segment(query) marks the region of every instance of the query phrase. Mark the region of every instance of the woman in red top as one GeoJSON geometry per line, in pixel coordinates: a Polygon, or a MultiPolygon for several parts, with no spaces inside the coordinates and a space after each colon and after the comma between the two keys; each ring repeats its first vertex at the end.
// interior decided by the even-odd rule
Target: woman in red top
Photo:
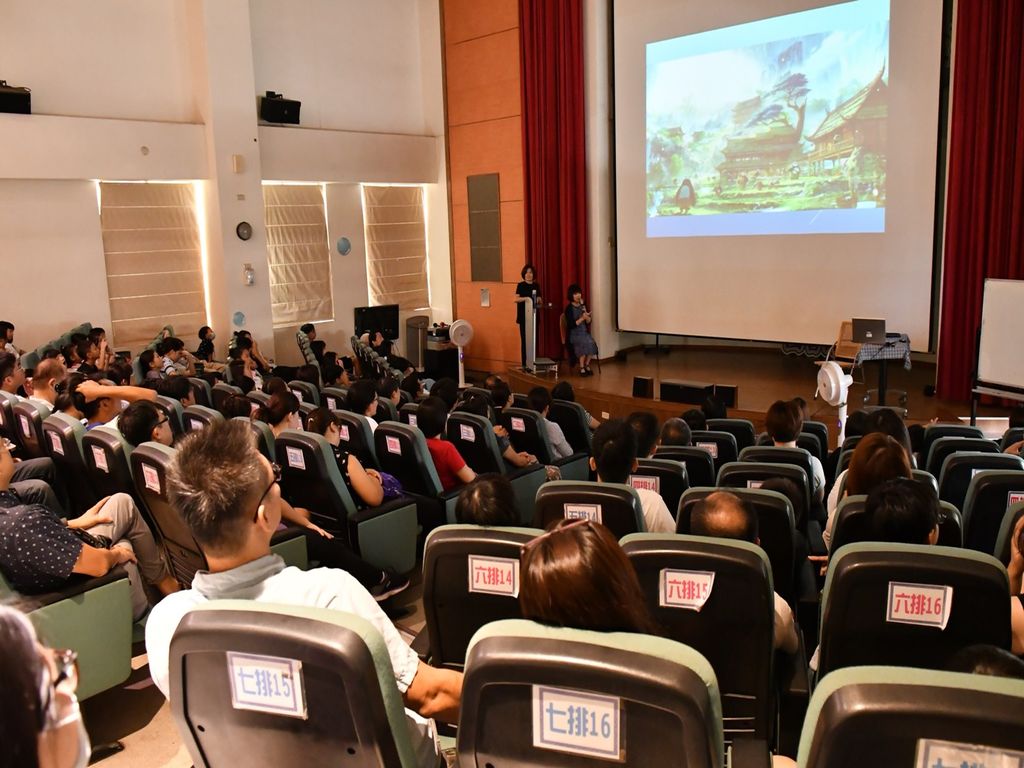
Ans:
{"type": "Polygon", "coordinates": [[[447,415],[447,407],[439,397],[432,396],[425,399],[419,406],[417,412],[417,426],[423,433],[444,492],[476,479],[476,474],[465,462],[453,444],[440,436],[444,431],[447,415]]]}

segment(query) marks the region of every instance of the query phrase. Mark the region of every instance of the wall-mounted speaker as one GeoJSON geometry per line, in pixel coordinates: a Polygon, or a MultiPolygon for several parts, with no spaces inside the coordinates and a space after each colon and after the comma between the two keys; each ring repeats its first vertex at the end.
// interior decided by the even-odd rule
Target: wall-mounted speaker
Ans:
{"type": "Polygon", "coordinates": [[[738,393],[738,387],[734,385],[715,384],[714,389],[714,396],[728,408],[735,408],[737,403],[738,393]]]}
{"type": "Polygon", "coordinates": [[[265,96],[260,97],[259,115],[260,119],[270,123],[287,124],[299,124],[299,118],[301,102],[284,98],[281,94],[271,91],[267,91],[265,96]]]}
{"type": "Polygon", "coordinates": [[[654,379],[650,377],[645,377],[635,376],[633,379],[633,397],[652,399],[654,396],[654,379]]]}
{"type": "Polygon", "coordinates": [[[709,383],[672,380],[662,380],[660,390],[660,399],[664,401],[698,405],[702,404],[714,392],[714,385],[709,383]]]}

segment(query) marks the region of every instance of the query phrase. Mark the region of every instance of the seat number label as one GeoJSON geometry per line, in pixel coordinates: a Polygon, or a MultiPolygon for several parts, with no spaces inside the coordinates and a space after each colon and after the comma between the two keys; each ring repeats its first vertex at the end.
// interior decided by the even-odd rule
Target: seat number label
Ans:
{"type": "Polygon", "coordinates": [[[764,480],[748,480],[745,486],[749,489],[758,489],[762,487],[764,480]]]}
{"type": "Polygon", "coordinates": [[[459,424],[461,439],[468,442],[475,442],[475,434],[473,429],[471,426],[464,424],[459,424]]]}
{"type": "Polygon", "coordinates": [[[94,445],[90,447],[96,468],[108,474],[109,470],[105,454],[101,447],[94,445]]]}
{"type": "Polygon", "coordinates": [[[536,685],[532,689],[533,747],[542,749],[589,756],[614,761],[625,760],[621,729],[621,698],[599,695],[587,692],[536,685]]]}
{"type": "Polygon", "coordinates": [[[304,695],[301,661],[270,656],[264,656],[227,652],[233,708],[267,713],[303,719],[307,719],[307,710],[304,695]]]}
{"type": "Polygon", "coordinates": [[[697,442],[694,446],[708,452],[713,459],[718,459],[718,444],[714,442],[697,442]]]}
{"type": "Polygon", "coordinates": [[[655,476],[637,475],[629,475],[629,484],[635,489],[652,491],[655,493],[660,493],[660,478],[655,476]]]}
{"type": "Polygon", "coordinates": [[[566,503],[563,507],[563,514],[564,518],[572,520],[579,519],[587,519],[593,522],[603,523],[601,505],[597,504],[576,504],[566,503]]]}
{"type": "Polygon", "coordinates": [[[340,438],[348,443],[350,440],[350,435],[349,428],[347,424],[340,424],[339,427],[340,438]]]}
{"type": "Polygon", "coordinates": [[[1008,495],[1007,508],[1018,502],[1024,502],[1024,492],[1009,492],[1008,495]]]}
{"type": "Polygon", "coordinates": [[[286,446],[286,452],[287,462],[289,467],[304,471],[306,467],[302,450],[296,447],[286,446]]]}
{"type": "Polygon", "coordinates": [[[715,573],[710,571],[696,571],[671,569],[665,568],[660,571],[659,582],[659,606],[664,607],[681,608],[699,612],[710,596],[715,578],[715,573]]]}
{"type": "Polygon", "coordinates": [[[519,563],[517,559],[469,555],[468,564],[469,592],[492,594],[513,597],[517,597],[519,589],[519,563]]]}
{"type": "Polygon", "coordinates": [[[399,438],[394,436],[386,436],[386,447],[388,452],[397,455],[401,455],[401,444],[399,438]]]}
{"type": "Polygon", "coordinates": [[[953,588],[948,586],[894,582],[889,582],[886,616],[886,622],[936,627],[944,630],[950,616],[953,593],[953,588]]]}
{"type": "Polygon", "coordinates": [[[156,468],[143,462],[141,466],[144,480],[144,484],[146,488],[160,495],[161,491],[161,486],[158,472],[156,468]]]}
{"type": "Polygon", "coordinates": [[[54,432],[48,432],[49,435],[53,453],[55,453],[62,456],[65,455],[62,443],[58,434],[54,432]]]}
{"type": "Polygon", "coordinates": [[[520,417],[512,417],[510,421],[513,431],[522,432],[526,432],[526,427],[524,419],[520,417]]]}
{"type": "Polygon", "coordinates": [[[1024,763],[1024,752],[999,749],[982,745],[958,743],[933,739],[918,739],[914,764],[915,768],[958,768],[962,766],[975,766],[979,768],[1020,768],[1024,763]]]}

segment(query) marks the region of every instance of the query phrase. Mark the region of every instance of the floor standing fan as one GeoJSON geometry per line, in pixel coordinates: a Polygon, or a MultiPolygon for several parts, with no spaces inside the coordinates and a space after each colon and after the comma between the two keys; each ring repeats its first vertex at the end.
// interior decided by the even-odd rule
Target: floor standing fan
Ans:
{"type": "Polygon", "coordinates": [[[474,333],[472,325],[467,320],[459,319],[454,322],[450,327],[450,339],[458,348],[459,374],[459,388],[465,388],[466,384],[465,378],[464,357],[464,349],[471,341],[474,333]]]}
{"type": "Polygon", "coordinates": [[[845,428],[847,419],[848,391],[853,382],[852,376],[844,372],[839,364],[833,361],[822,363],[817,376],[817,393],[830,405],[839,407],[839,434],[838,445],[842,445],[845,438],[845,428]]]}

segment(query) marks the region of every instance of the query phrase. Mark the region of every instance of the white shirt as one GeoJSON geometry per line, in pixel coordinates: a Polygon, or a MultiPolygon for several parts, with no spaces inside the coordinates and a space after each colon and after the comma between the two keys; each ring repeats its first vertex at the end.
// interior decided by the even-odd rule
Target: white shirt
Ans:
{"type": "Polygon", "coordinates": [[[378,426],[378,422],[374,418],[367,416],[366,418],[372,431],[376,430],[378,426]]]}
{"type": "Polygon", "coordinates": [[[48,411],[52,412],[53,404],[46,400],[37,397],[33,395],[28,397],[27,401],[41,408],[45,407],[48,411]]]}
{"type": "Polygon", "coordinates": [[[675,533],[676,525],[663,499],[659,493],[648,489],[635,489],[641,501],[646,532],[659,533],[675,533]]]}
{"type": "Polygon", "coordinates": [[[11,354],[18,356],[18,350],[12,342],[6,342],[4,346],[4,351],[11,354]]]}
{"type": "Polygon", "coordinates": [[[831,532],[840,497],[841,489],[843,489],[845,477],[848,470],[844,469],[837,477],[828,497],[826,506],[827,514],[827,520],[825,529],[823,532],[823,538],[826,548],[830,549],[831,539],[831,532]]]}
{"type": "Polygon", "coordinates": [[[568,443],[563,432],[558,424],[546,418],[541,418],[545,424],[554,455],[552,458],[556,460],[569,457],[573,454],[573,449],[568,443]]]}
{"type": "Polygon", "coordinates": [[[799,646],[799,640],[797,635],[791,608],[785,600],[777,593],[773,593],[774,599],[774,616],[773,645],[775,649],[783,650],[789,653],[795,653],[799,646]]]}
{"type": "MultiPolygon", "coordinates": [[[[370,622],[383,638],[392,663],[398,692],[405,693],[415,677],[419,663],[417,655],[405,642],[371,595],[348,573],[339,569],[319,568],[306,571],[287,566],[278,555],[267,555],[232,570],[218,573],[197,572],[192,588],[166,596],[150,613],[146,627],[146,643],[151,676],[162,693],[169,698],[169,651],[171,640],[180,621],[190,609],[209,600],[222,599],[249,599],[262,603],[273,603],[331,609],[352,613],[370,622]]],[[[406,709],[413,746],[421,766],[435,766],[437,759],[430,721],[406,709]]]]}

